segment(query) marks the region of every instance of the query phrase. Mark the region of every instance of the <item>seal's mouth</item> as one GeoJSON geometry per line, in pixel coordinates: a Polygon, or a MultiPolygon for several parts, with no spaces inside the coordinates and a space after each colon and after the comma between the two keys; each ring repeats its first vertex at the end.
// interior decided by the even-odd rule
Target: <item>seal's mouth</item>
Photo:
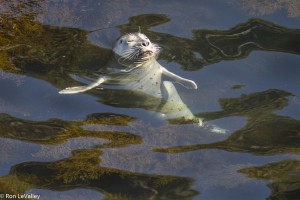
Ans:
{"type": "Polygon", "coordinates": [[[141,52],[139,56],[141,58],[145,59],[153,57],[155,54],[153,51],[147,50],[148,51],[141,52]]]}
{"type": "Polygon", "coordinates": [[[153,45],[149,48],[143,48],[139,46],[134,46],[129,49],[124,51],[120,54],[117,55],[119,55],[123,58],[121,59],[124,60],[136,62],[145,62],[149,60],[150,58],[155,57],[159,53],[160,49],[157,44],[151,44],[153,45]]]}

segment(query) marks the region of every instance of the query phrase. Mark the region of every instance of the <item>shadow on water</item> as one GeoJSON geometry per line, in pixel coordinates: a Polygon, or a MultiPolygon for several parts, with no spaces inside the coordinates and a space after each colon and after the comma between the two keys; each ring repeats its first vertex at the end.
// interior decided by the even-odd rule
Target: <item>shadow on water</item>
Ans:
{"type": "MultiPolygon", "coordinates": [[[[143,143],[142,137],[129,132],[113,131],[96,131],[86,130],[83,126],[104,124],[117,126],[121,124],[125,126],[136,119],[129,116],[107,113],[98,113],[87,116],[86,120],[72,122],[59,119],[50,119],[46,121],[33,121],[21,119],[5,114],[0,114],[1,137],[40,144],[51,145],[59,144],[75,137],[96,137],[105,139],[111,142],[91,149],[81,149],[73,151],[71,157],[52,162],[27,162],[14,165],[8,175],[0,177],[1,193],[22,194],[27,190],[33,188],[49,189],[59,191],[63,191],[78,188],[86,188],[96,190],[104,194],[108,200],[117,197],[132,199],[163,198],[176,199],[191,199],[199,193],[191,188],[193,182],[192,178],[162,175],[150,175],[99,166],[103,148],[116,148],[143,143]]],[[[82,77],[98,78],[93,74],[100,71],[106,74],[106,66],[112,55],[112,50],[95,45],[88,41],[87,36],[92,32],[80,29],[50,26],[34,21],[36,15],[40,13],[38,1],[33,1],[27,5],[13,7],[18,15],[8,13],[0,15],[0,67],[2,71],[28,76],[45,81],[60,89],[82,83],[70,77],[70,74],[82,77]],[[37,7],[29,12],[23,11],[26,6],[30,8],[37,7]]],[[[131,17],[128,24],[117,26],[121,33],[136,31],[140,25],[142,31],[163,48],[160,55],[159,59],[180,64],[184,70],[198,70],[206,66],[225,60],[233,60],[245,58],[253,51],[267,51],[286,52],[294,54],[300,54],[300,30],[283,27],[261,19],[251,19],[244,23],[238,24],[228,30],[193,30],[193,39],[183,38],[168,34],[151,31],[150,28],[169,22],[169,18],[161,14],[150,14],[131,17]]],[[[154,151],[169,153],[176,153],[207,149],[218,149],[233,152],[244,152],[256,155],[262,155],[266,156],[290,153],[299,155],[300,122],[289,117],[276,115],[274,111],[282,109],[288,105],[287,97],[293,94],[282,90],[271,89],[244,95],[238,98],[228,98],[219,100],[221,111],[196,114],[208,121],[234,116],[247,117],[247,123],[244,127],[236,131],[224,141],[208,144],[190,145],[156,149],[154,151]]],[[[293,180],[299,180],[299,161],[291,160],[286,160],[276,163],[272,163],[259,167],[245,168],[239,171],[255,178],[266,180],[275,180],[268,185],[272,189],[271,199],[282,197],[292,197],[299,194],[299,184],[294,184],[293,180]]],[[[130,95],[125,91],[121,91],[108,88],[101,90],[93,90],[86,93],[98,98],[101,103],[118,107],[137,107],[149,110],[153,110],[152,102],[156,102],[154,98],[143,94],[130,95]]]]}

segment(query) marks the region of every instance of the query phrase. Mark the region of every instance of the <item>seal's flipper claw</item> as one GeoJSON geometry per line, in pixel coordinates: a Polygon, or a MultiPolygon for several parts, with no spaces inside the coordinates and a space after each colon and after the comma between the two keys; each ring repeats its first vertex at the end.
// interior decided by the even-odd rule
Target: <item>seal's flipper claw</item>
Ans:
{"type": "Polygon", "coordinates": [[[204,127],[204,123],[202,119],[203,118],[199,118],[195,117],[194,119],[193,117],[192,124],[196,127],[204,127]]]}
{"type": "Polygon", "coordinates": [[[74,94],[86,91],[89,89],[88,86],[77,86],[73,87],[69,87],[64,89],[60,91],[59,90],[59,94],[74,94]]]}
{"type": "Polygon", "coordinates": [[[74,94],[84,92],[91,89],[96,87],[98,86],[106,80],[107,79],[101,78],[100,78],[97,80],[98,81],[93,83],[88,85],[89,86],[81,86],[69,87],[64,89],[60,91],[59,90],[59,94],[74,94]]]}
{"type": "Polygon", "coordinates": [[[229,131],[228,130],[221,128],[213,124],[210,124],[206,122],[203,122],[203,119],[199,118],[198,117],[195,123],[195,125],[211,132],[221,134],[225,134],[229,131]]]}
{"type": "Polygon", "coordinates": [[[221,128],[213,124],[209,124],[207,123],[205,124],[201,127],[205,127],[203,128],[211,132],[221,134],[225,134],[229,131],[228,130],[221,128]]]}
{"type": "Polygon", "coordinates": [[[180,82],[177,82],[180,84],[189,89],[197,89],[197,85],[194,81],[186,79],[180,82]]]}
{"type": "Polygon", "coordinates": [[[201,127],[204,125],[202,120],[200,119],[199,118],[198,125],[201,127]]]}

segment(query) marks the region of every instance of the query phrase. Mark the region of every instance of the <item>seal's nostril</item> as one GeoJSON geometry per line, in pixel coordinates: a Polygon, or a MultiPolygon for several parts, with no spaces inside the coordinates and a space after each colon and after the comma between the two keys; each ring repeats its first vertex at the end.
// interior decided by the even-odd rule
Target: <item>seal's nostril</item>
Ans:
{"type": "Polygon", "coordinates": [[[143,44],[142,42],[142,46],[149,46],[149,42],[144,42],[143,44]]]}

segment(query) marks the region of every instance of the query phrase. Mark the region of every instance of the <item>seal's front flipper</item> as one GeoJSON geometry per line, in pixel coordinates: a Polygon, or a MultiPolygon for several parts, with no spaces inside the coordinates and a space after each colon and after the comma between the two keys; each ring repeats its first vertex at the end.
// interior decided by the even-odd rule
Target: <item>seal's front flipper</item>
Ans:
{"type": "Polygon", "coordinates": [[[181,77],[171,72],[164,68],[162,68],[162,78],[167,81],[178,83],[189,89],[197,89],[197,85],[194,81],[187,79],[181,77]]]}
{"type": "Polygon", "coordinates": [[[88,90],[89,90],[98,86],[106,80],[107,79],[101,78],[100,77],[97,81],[97,82],[92,83],[86,86],[81,86],[69,87],[64,89],[60,91],[59,90],[59,94],[73,94],[87,91],[88,90]]]}

